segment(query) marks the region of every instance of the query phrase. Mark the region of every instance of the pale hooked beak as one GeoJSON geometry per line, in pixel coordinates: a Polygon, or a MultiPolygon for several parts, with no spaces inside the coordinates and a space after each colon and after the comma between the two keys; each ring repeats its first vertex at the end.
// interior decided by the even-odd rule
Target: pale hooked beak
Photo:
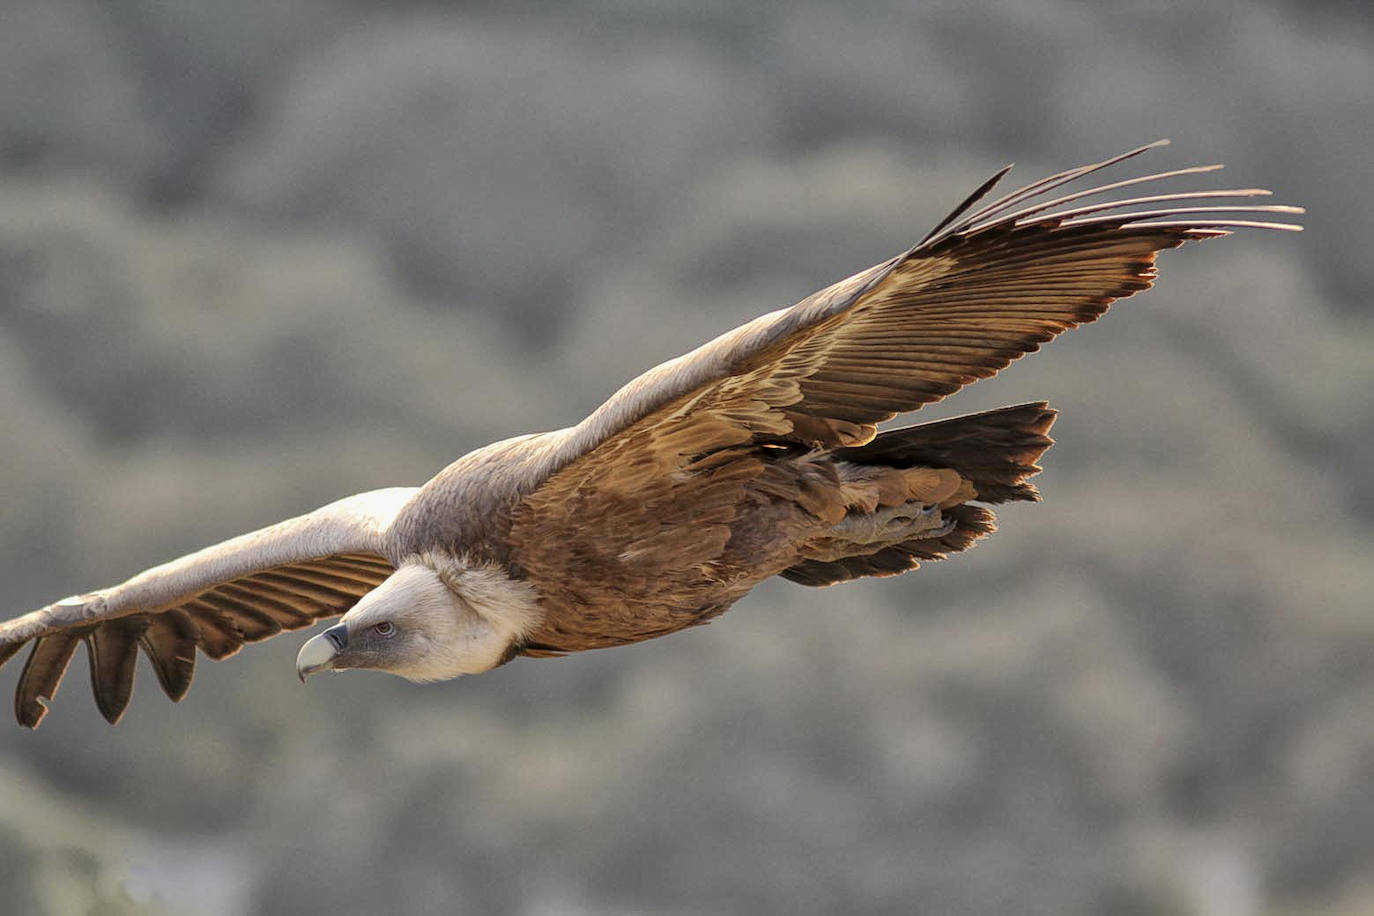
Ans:
{"type": "Polygon", "coordinates": [[[334,662],[339,652],[347,647],[348,635],[346,624],[340,623],[326,630],[307,641],[299,651],[296,662],[298,677],[304,683],[307,676],[321,670],[334,669],[334,662]]]}

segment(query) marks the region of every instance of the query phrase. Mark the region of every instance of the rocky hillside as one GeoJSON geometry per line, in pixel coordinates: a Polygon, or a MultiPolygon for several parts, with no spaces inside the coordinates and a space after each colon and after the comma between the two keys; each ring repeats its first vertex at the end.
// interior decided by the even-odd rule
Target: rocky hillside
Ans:
{"type": "Polygon", "coordinates": [[[9,1],[0,15],[0,570],[6,617],[360,489],[419,482],[461,453],[495,438],[573,423],[637,371],[905,248],[987,174],[1011,159],[1024,180],[1169,135],[1143,165],[1162,169],[1225,159],[1233,186],[1267,186],[1309,209],[1304,236],[1244,235],[1163,255],[1158,288],[926,414],[934,417],[1043,397],[1063,411],[1040,483],[1046,502],[1002,511],[1000,533],[974,551],[904,577],[817,591],[770,582],[712,626],[633,648],[511,665],[483,677],[423,688],[369,674],[295,682],[293,635],[201,668],[188,698],[171,707],[145,669],[123,724],[106,727],[76,670],[38,733],[0,725],[0,912],[13,913],[755,914],[1361,914],[1374,911],[1374,292],[1373,20],[1361,4],[1138,5],[1117,13],[1066,0],[1033,0],[1003,14],[951,4],[564,3],[447,5],[329,0],[9,1]]]}

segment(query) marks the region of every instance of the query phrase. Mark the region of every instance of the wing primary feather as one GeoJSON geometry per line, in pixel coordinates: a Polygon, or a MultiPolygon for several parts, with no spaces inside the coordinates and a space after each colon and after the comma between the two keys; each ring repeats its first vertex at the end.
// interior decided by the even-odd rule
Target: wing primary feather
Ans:
{"type": "Polygon", "coordinates": [[[173,702],[179,701],[188,690],[194,674],[197,626],[184,611],[172,610],[154,616],[140,638],[140,643],[152,666],[162,689],[173,702]]]}
{"type": "Polygon", "coordinates": [[[93,691],[98,709],[109,724],[116,724],[125,710],[131,697],[136,666],[138,641],[147,626],[147,617],[142,614],[113,620],[93,629],[85,638],[93,691]]]}
{"type": "Polygon", "coordinates": [[[1142,154],[1152,149],[1168,145],[1170,140],[1162,139],[1099,162],[1064,171],[1039,180],[1005,196],[963,219],[949,225],[941,232],[929,239],[928,244],[933,245],[954,234],[965,231],[978,222],[985,220],[1028,198],[1044,193],[1080,178],[1142,154]]]}
{"type": "Polygon", "coordinates": [[[994,188],[1013,168],[1015,164],[1008,164],[991,176],[973,192],[969,195],[928,233],[915,247],[919,247],[925,244],[947,226],[958,218],[994,188]]]}
{"type": "Polygon", "coordinates": [[[1250,228],[1292,232],[1302,232],[1303,226],[1296,224],[1253,220],[1203,219],[1197,220],[1153,221],[1130,224],[1132,228],[1195,230],[1205,230],[1215,228],[1250,228]]]}
{"type": "Polygon", "coordinates": [[[980,220],[980,225],[968,227],[968,231],[978,231],[993,225],[1012,223],[1048,209],[1088,197],[1137,185],[1190,175],[1208,173],[1223,169],[1225,165],[1218,163],[1195,166],[1138,176],[1081,190],[1046,201],[1040,202],[1009,214],[1004,214],[992,220],[980,220]]]}
{"type": "Polygon", "coordinates": [[[15,713],[20,726],[36,728],[48,711],[47,703],[53,698],[83,633],[72,631],[62,631],[38,638],[21,674],[15,698],[15,713]]]}
{"type": "Polygon", "coordinates": [[[1125,227],[1149,227],[1161,225],[1155,220],[1169,216],[1179,216],[1196,213],[1268,213],[1301,214],[1305,212],[1303,208],[1286,205],[1240,206],[1208,206],[1163,208],[1151,210],[1083,217],[1065,220],[1062,225],[1073,228],[1086,227],[1097,225],[1121,225],[1125,227]]]}
{"type": "MultiPolygon", "coordinates": [[[[1047,214],[1040,220],[1032,220],[1018,215],[1007,217],[1007,221],[1019,226],[1028,225],[1034,222],[1061,220],[1102,211],[1149,203],[1156,203],[1181,200],[1239,197],[1261,197],[1272,196],[1272,191],[1256,188],[1175,192],[1102,202],[1047,214]]],[[[1035,207],[1032,213],[1040,213],[1053,207],[1035,207]]]]}

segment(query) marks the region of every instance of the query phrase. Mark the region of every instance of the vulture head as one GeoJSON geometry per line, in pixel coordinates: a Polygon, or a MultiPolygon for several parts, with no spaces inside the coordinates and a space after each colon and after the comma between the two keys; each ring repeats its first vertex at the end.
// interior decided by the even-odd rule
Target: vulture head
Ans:
{"type": "Polygon", "coordinates": [[[488,615],[454,591],[434,568],[422,563],[407,564],[366,595],[333,626],[304,643],[297,657],[297,672],[302,681],[315,671],[363,668],[382,670],[419,682],[437,681],[490,670],[506,659],[518,635],[506,624],[505,615],[488,615]]]}

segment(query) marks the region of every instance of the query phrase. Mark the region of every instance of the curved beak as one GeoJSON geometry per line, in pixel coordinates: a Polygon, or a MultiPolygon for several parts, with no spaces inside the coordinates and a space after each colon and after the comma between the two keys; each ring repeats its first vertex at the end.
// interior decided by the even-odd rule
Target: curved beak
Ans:
{"type": "Polygon", "coordinates": [[[297,656],[296,667],[298,676],[303,683],[307,676],[321,670],[332,669],[339,652],[347,647],[348,636],[346,624],[340,623],[322,632],[304,643],[297,656]]]}

